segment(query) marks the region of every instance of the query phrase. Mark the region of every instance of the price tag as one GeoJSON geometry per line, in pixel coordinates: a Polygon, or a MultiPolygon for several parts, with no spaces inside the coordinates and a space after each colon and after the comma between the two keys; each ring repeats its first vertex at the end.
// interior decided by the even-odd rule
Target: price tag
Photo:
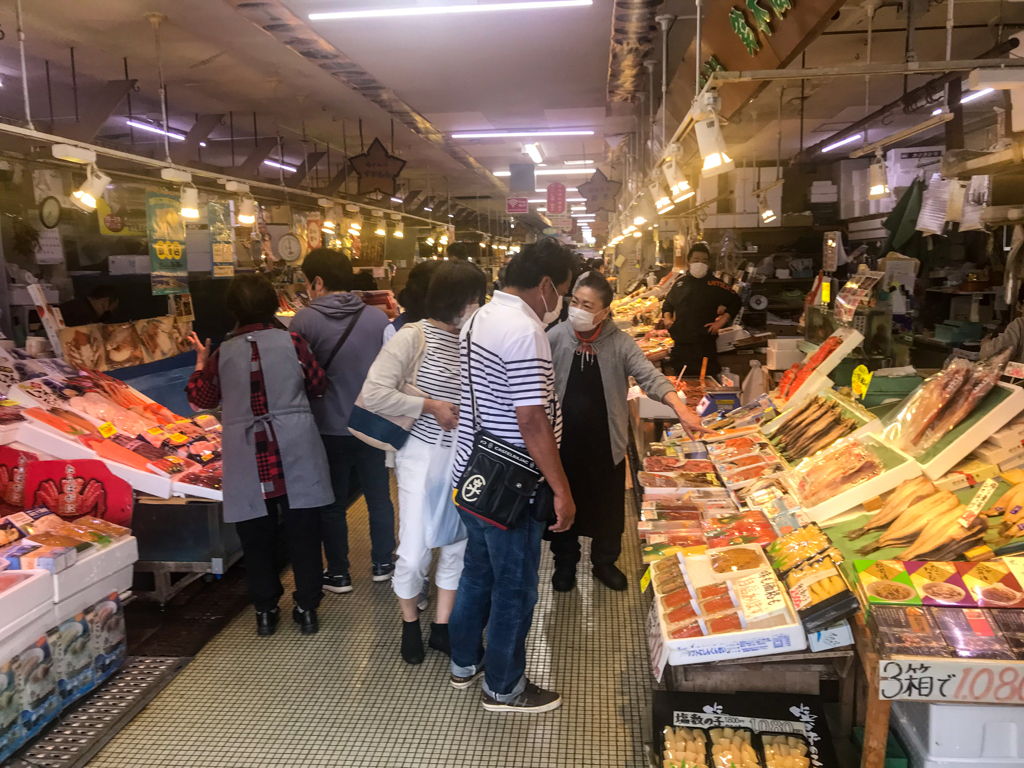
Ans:
{"type": "Polygon", "coordinates": [[[824,280],[821,286],[821,295],[823,304],[827,304],[830,302],[831,284],[831,280],[824,280]]]}
{"type": "Polygon", "coordinates": [[[1024,664],[1001,661],[929,659],[909,660],[879,660],[879,698],[886,701],[903,700],[1024,705],[1024,664]]]}
{"type": "Polygon", "coordinates": [[[811,605],[812,601],[810,591],[805,583],[801,582],[788,590],[795,607],[798,612],[811,605]]]}
{"type": "Polygon", "coordinates": [[[642,593],[645,593],[649,587],[651,582],[651,569],[652,568],[648,567],[641,578],[640,583],[642,593]]]}
{"type": "Polygon", "coordinates": [[[771,570],[764,570],[754,574],[735,581],[733,585],[744,614],[748,621],[762,618],[766,618],[786,610],[786,604],[781,592],[780,584],[771,570]]]}
{"type": "Polygon", "coordinates": [[[116,428],[111,422],[107,422],[98,426],[98,432],[105,438],[109,438],[116,434],[118,430],[116,428]]]}
{"type": "Polygon", "coordinates": [[[170,435],[169,440],[172,444],[179,445],[183,444],[188,442],[190,438],[183,433],[178,432],[170,435]]]}
{"type": "Polygon", "coordinates": [[[1024,378],[1024,363],[1018,362],[1008,362],[1005,368],[1003,375],[1015,379],[1019,379],[1024,378]]]}
{"type": "Polygon", "coordinates": [[[17,406],[21,404],[16,401],[8,399],[3,399],[5,400],[0,401],[0,405],[7,406],[17,406]]]}
{"type": "Polygon", "coordinates": [[[860,365],[855,368],[852,375],[852,381],[851,386],[853,393],[862,400],[869,387],[872,378],[872,374],[865,365],[860,365]]]}
{"type": "Polygon", "coordinates": [[[652,674],[657,682],[661,683],[670,652],[663,639],[656,602],[652,602],[647,619],[647,638],[652,674]]]}
{"type": "Polygon", "coordinates": [[[978,517],[985,505],[989,500],[1000,482],[999,478],[990,478],[983,483],[968,506],[966,511],[958,520],[959,524],[965,528],[969,528],[978,517]]]}

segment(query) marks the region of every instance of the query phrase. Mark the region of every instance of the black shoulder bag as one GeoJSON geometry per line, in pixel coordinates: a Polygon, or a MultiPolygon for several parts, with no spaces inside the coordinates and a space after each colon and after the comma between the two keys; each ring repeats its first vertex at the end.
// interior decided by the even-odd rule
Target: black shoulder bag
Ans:
{"type": "Polygon", "coordinates": [[[466,466],[456,485],[454,499],[456,506],[468,513],[503,530],[513,529],[522,524],[530,513],[531,498],[542,478],[542,474],[526,448],[514,445],[491,434],[482,428],[475,397],[472,370],[472,329],[475,315],[467,331],[467,359],[469,370],[468,377],[473,419],[474,441],[466,466]]]}
{"type": "Polygon", "coordinates": [[[364,304],[355,314],[350,323],[338,340],[325,362],[321,367],[326,372],[336,356],[343,346],[352,332],[362,313],[365,308],[364,304]]]}

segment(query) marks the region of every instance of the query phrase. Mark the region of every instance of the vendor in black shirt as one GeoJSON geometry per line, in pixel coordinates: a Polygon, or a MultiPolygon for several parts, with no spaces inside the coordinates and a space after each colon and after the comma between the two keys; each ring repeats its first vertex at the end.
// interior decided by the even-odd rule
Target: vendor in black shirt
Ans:
{"type": "Polygon", "coordinates": [[[721,371],[717,358],[716,337],[720,330],[736,316],[741,307],[741,298],[723,282],[708,273],[709,250],[705,243],[696,243],[690,250],[688,272],[680,277],[670,291],[662,305],[663,321],[674,342],[670,363],[677,374],[686,366],[685,376],[696,377],[700,375],[703,359],[707,358],[707,374],[716,375],[721,371]]]}
{"type": "Polygon", "coordinates": [[[87,297],[77,298],[60,305],[58,305],[66,327],[73,327],[98,323],[110,323],[119,305],[118,291],[111,285],[99,285],[92,290],[87,297]]]}

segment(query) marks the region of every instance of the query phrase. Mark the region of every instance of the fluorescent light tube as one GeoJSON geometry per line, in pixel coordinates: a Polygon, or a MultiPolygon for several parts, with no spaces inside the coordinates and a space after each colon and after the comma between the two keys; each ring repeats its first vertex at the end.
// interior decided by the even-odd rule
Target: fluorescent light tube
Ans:
{"type": "Polygon", "coordinates": [[[263,161],[263,163],[272,167],[279,168],[288,172],[294,172],[298,169],[296,167],[285,164],[280,163],[268,159],[263,161]]]}
{"type": "Polygon", "coordinates": [[[463,5],[421,6],[312,13],[308,17],[311,21],[334,20],[349,20],[375,18],[396,18],[429,16],[451,14],[468,14],[486,12],[526,10],[537,10],[553,8],[591,6],[594,0],[526,0],[522,2],[500,2],[481,4],[463,5]]]}
{"type": "MultiPolygon", "coordinates": [[[[534,175],[538,176],[545,175],[551,176],[566,175],[587,175],[595,173],[593,168],[567,168],[559,169],[545,168],[534,170],[534,175]]],[[[497,177],[507,177],[511,176],[511,171],[496,171],[492,174],[497,177]]]]}
{"type": "Polygon", "coordinates": [[[185,134],[171,130],[165,131],[161,128],[150,124],[132,119],[126,119],[127,124],[140,129],[161,135],[165,135],[172,139],[179,140],[185,140],[185,134]]]}
{"type": "MultiPolygon", "coordinates": [[[[964,104],[987,95],[993,92],[994,88],[988,88],[970,93],[961,97],[960,104],[964,104]]],[[[942,108],[939,108],[933,111],[932,116],[938,115],[942,112],[942,108]]]]}
{"type": "Polygon", "coordinates": [[[863,135],[858,133],[840,140],[823,148],[820,152],[824,153],[861,139],[863,135]]]}
{"type": "Polygon", "coordinates": [[[535,142],[530,143],[523,144],[523,150],[535,164],[542,164],[544,159],[539,147],[539,143],[535,142]]]}
{"type": "Polygon", "coordinates": [[[587,129],[571,129],[559,130],[555,129],[547,130],[542,129],[538,130],[518,131],[488,131],[464,133],[455,133],[450,136],[454,139],[497,138],[555,137],[564,136],[587,136],[594,135],[594,131],[587,129]]]}

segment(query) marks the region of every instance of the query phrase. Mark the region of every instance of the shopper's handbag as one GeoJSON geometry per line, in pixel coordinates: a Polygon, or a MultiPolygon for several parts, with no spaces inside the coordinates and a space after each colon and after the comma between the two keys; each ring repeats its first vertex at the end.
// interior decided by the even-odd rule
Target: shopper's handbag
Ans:
{"type": "MultiPolygon", "coordinates": [[[[376,413],[366,408],[361,391],[350,414],[348,428],[351,434],[363,442],[384,451],[398,451],[405,443],[418,417],[393,416],[376,413]]],[[[420,339],[415,362],[411,373],[404,384],[398,388],[401,393],[421,398],[427,398],[427,394],[409,382],[415,381],[425,353],[426,345],[426,337],[421,327],[415,324],[410,324],[419,334],[420,339]]]]}
{"type": "Polygon", "coordinates": [[[525,447],[514,445],[494,436],[482,428],[476,401],[472,370],[473,345],[472,330],[477,314],[473,318],[467,331],[468,380],[472,410],[474,441],[466,466],[457,483],[454,494],[455,504],[464,511],[503,530],[514,529],[526,521],[530,513],[531,498],[543,475],[525,447]]]}
{"type": "Polygon", "coordinates": [[[446,546],[466,539],[468,534],[452,498],[451,478],[458,447],[455,433],[441,430],[430,453],[424,490],[424,522],[426,546],[430,548],[446,546]],[[446,447],[442,445],[445,435],[451,435],[451,445],[446,447]]]}

